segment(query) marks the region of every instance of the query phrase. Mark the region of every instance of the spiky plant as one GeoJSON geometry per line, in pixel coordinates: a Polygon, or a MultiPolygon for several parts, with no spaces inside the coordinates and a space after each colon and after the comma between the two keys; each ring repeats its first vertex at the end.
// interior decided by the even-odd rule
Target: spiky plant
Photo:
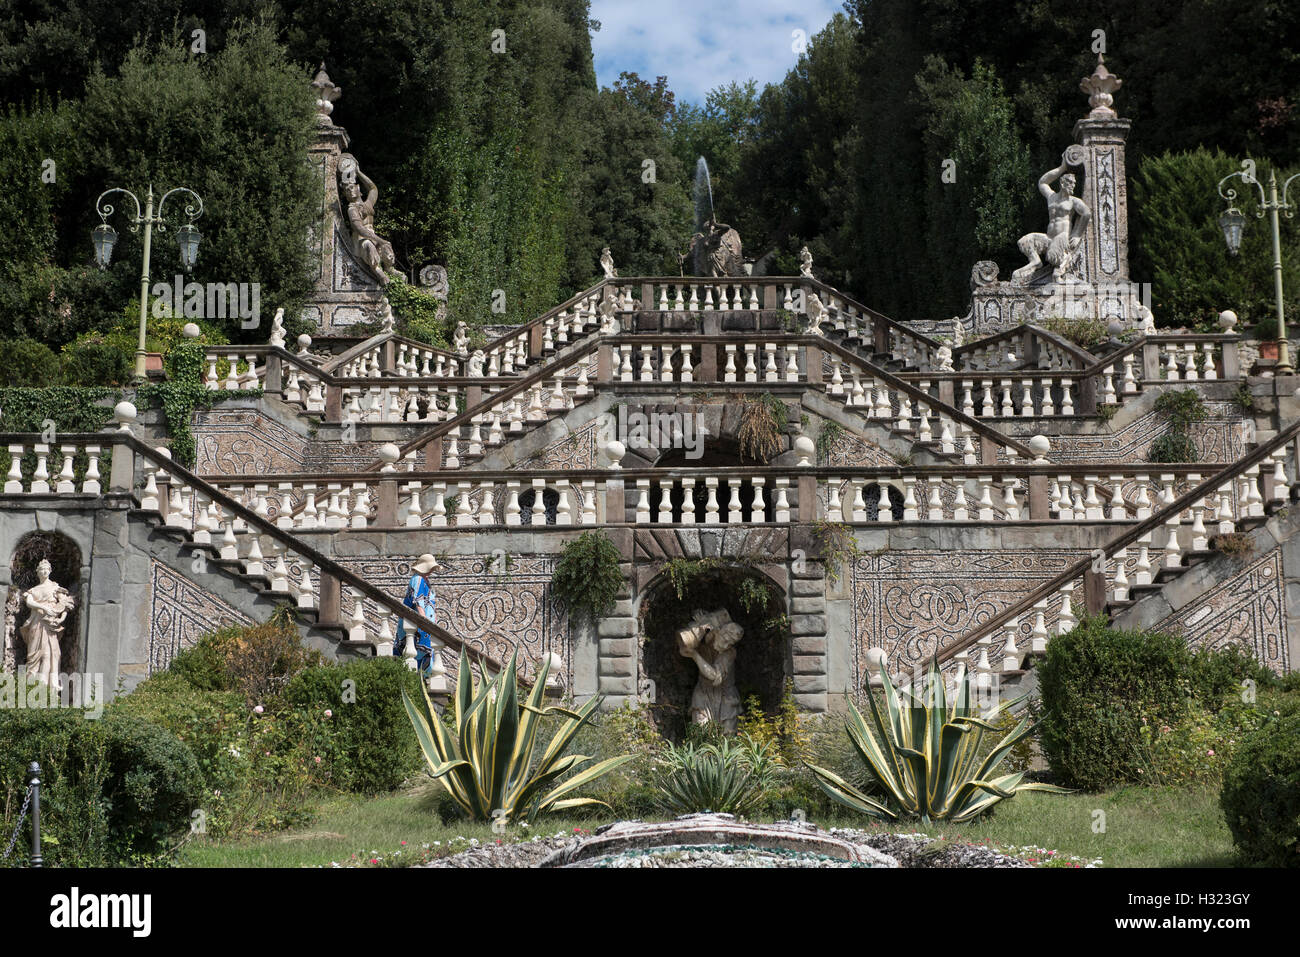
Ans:
{"type": "Polygon", "coordinates": [[[979,717],[969,673],[965,674],[950,704],[936,659],[930,664],[924,690],[908,689],[900,696],[887,674],[883,674],[884,714],[874,695],[870,696],[871,726],[850,701],[846,730],[871,779],[885,793],[887,804],[868,796],[831,771],[808,765],[824,792],[836,801],[873,817],[896,821],[901,816],[918,816],[927,824],[938,819],[959,824],[973,819],[1001,800],[1029,790],[1069,793],[1067,789],[1034,782],[1022,782],[1024,771],[993,778],[993,772],[1016,744],[1031,733],[1034,727],[1026,717],[980,762],[978,756],[985,730],[996,730],[992,721],[1024,699],[1004,702],[984,719],[979,717]]]}
{"type": "Polygon", "coordinates": [[[629,754],[582,766],[594,758],[564,753],[582,727],[597,710],[601,699],[594,697],[576,711],[554,706],[542,707],[550,659],[544,657],[527,702],[519,702],[516,669],[517,651],[501,674],[481,684],[473,677],[468,657],[462,649],[454,702],[454,732],[444,726],[425,691],[425,712],[420,711],[404,690],[402,698],[431,774],[473,820],[488,822],[495,811],[502,811],[509,822],[525,814],[530,822],[540,814],[603,802],[594,799],[564,797],[629,760],[629,754]],[[540,720],[555,715],[564,718],[538,759],[533,757],[540,720]]]}
{"type": "Polygon", "coordinates": [[[775,778],[776,769],[771,747],[743,736],[737,740],[724,738],[717,742],[698,746],[691,742],[678,746],[669,746],[664,756],[666,769],[657,782],[660,805],[677,814],[708,811],[743,815],[757,809],[764,801],[764,793],[775,778]]]}

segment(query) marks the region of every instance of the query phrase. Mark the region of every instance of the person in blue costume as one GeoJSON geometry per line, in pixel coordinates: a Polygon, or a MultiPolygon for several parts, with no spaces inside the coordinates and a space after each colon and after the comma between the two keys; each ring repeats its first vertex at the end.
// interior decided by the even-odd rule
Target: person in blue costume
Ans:
{"type": "MultiPolygon", "coordinates": [[[[433,572],[441,568],[435,557],[429,554],[423,554],[412,564],[412,574],[403,601],[406,606],[416,611],[431,621],[435,621],[436,601],[430,578],[433,572]]],[[[427,632],[417,629],[415,639],[416,660],[420,673],[427,676],[432,673],[432,638],[427,632]]],[[[402,657],[407,639],[407,625],[403,619],[399,624],[393,647],[393,656],[402,657]]]]}

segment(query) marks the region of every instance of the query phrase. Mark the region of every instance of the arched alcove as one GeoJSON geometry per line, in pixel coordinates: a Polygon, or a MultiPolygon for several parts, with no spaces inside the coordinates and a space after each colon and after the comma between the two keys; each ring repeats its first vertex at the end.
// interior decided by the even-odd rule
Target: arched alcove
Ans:
{"type": "Polygon", "coordinates": [[[37,568],[42,559],[50,561],[51,579],[66,589],[77,601],[77,605],[66,617],[60,648],[61,653],[60,670],[66,673],[78,669],[79,622],[81,611],[80,592],[82,559],[81,550],[72,538],[57,532],[35,531],[20,537],[11,557],[11,581],[6,618],[13,612],[12,639],[15,666],[24,664],[26,651],[24,642],[19,630],[27,619],[28,610],[21,600],[21,594],[38,583],[37,568]]]}
{"type": "Polygon", "coordinates": [[[650,581],[641,599],[638,612],[641,634],[646,638],[641,649],[640,674],[654,684],[649,708],[655,725],[668,739],[679,740],[686,730],[691,696],[699,677],[696,665],[680,653],[676,636],[697,611],[724,609],[745,633],[736,647],[735,676],[742,704],[755,695],[764,710],[774,714],[781,700],[790,666],[790,638],[784,590],[757,569],[747,565],[710,560],[691,562],[681,560],[650,581]]]}

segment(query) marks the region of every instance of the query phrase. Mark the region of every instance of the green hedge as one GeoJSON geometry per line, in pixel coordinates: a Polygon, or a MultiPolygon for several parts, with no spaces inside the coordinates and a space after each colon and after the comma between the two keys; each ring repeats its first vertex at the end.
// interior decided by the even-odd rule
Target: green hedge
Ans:
{"type": "Polygon", "coordinates": [[[62,375],[59,360],[56,354],[41,342],[28,339],[0,340],[0,386],[11,388],[44,388],[62,385],[62,375]]]}
{"type": "Polygon", "coordinates": [[[1241,692],[1241,681],[1249,676],[1262,686],[1277,681],[1267,670],[1237,650],[1192,653],[1181,637],[1169,634],[1114,630],[1106,626],[1103,619],[1089,619],[1067,634],[1049,641],[1046,658],[1037,670],[1043,715],[1040,731],[1041,747],[1053,773],[1066,785],[1095,791],[1127,782],[1152,781],[1151,729],[1172,728],[1189,719],[1197,709],[1218,712],[1226,695],[1241,692]]]}
{"type": "Polygon", "coordinates": [[[1235,844],[1247,864],[1280,867],[1300,867],[1300,713],[1282,716],[1247,736],[1225,773],[1220,802],[1235,844]]]}
{"type": "Polygon", "coordinates": [[[64,347],[62,351],[62,376],[67,385],[88,387],[99,386],[121,386],[129,383],[133,374],[134,354],[112,343],[90,340],[80,340],[64,347]]]}
{"type": "Polygon", "coordinates": [[[400,697],[403,689],[419,701],[419,677],[400,659],[390,656],[310,667],[297,675],[284,691],[284,702],[305,722],[305,732],[319,743],[317,748],[329,763],[332,784],[347,791],[377,793],[397,788],[421,766],[421,756],[400,697]]]}
{"type": "MultiPolygon", "coordinates": [[[[42,821],[43,855],[49,866],[116,866],[154,860],[188,829],[191,811],[200,805],[203,788],[201,772],[191,750],[165,729],[131,716],[109,713],[101,720],[88,720],[82,712],[62,710],[22,711],[0,713],[0,785],[4,792],[3,832],[6,841],[16,823],[26,786],[26,770],[31,761],[38,760],[42,769],[42,821]]],[[[7,864],[20,866],[26,862],[29,824],[24,824],[23,836],[7,864]]]]}

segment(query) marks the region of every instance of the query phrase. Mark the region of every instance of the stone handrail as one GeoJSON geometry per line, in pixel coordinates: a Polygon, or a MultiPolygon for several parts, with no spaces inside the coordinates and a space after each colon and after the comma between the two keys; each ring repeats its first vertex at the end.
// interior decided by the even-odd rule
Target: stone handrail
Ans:
{"type": "Polygon", "coordinates": [[[1079,369],[1086,369],[1096,361],[1096,357],[1086,349],[1059,335],[1032,323],[1025,323],[980,339],[967,342],[953,349],[954,364],[973,351],[988,348],[996,343],[1014,339],[1020,339],[1027,334],[1046,340],[1077,362],[1079,369]]]}
{"type": "MultiPolygon", "coordinates": [[[[904,379],[888,372],[849,349],[819,337],[807,337],[807,341],[816,342],[822,349],[838,354],[842,360],[860,365],[874,378],[880,379],[896,390],[906,394],[914,401],[922,401],[928,405],[938,407],[953,420],[993,443],[1015,451],[1019,455],[1032,459],[1033,455],[1028,446],[981,422],[976,418],[965,413],[953,403],[941,398],[937,399],[904,379]]],[[[918,378],[928,378],[925,374],[918,378]]]]}
{"type": "MultiPolygon", "coordinates": [[[[1300,421],[1288,427],[1235,462],[1227,466],[1154,512],[1150,517],[1121,532],[1099,549],[1107,560],[1162,526],[1174,525],[1182,513],[1248,473],[1300,435],[1300,421]]],[[[1054,595],[1094,568],[1100,557],[1095,554],[1072,564],[1064,571],[1032,590],[1029,594],[938,653],[938,661],[945,662],[965,652],[1007,625],[1043,605],[1054,595]]]]}
{"type": "Polygon", "coordinates": [[[819,280],[806,277],[798,277],[803,284],[838,297],[875,321],[881,322],[892,330],[896,331],[925,345],[929,349],[936,349],[944,343],[916,331],[906,325],[862,304],[841,291],[819,280]]]}
{"type": "MultiPolygon", "coordinates": [[[[222,490],[218,484],[211,483],[176,463],[162,451],[152,448],[123,429],[114,432],[60,435],[55,445],[77,448],[129,448],[133,454],[151,465],[151,479],[160,471],[180,481],[220,506],[223,512],[243,522],[250,528],[301,556],[339,585],[353,589],[386,611],[426,632],[446,646],[456,651],[465,650],[480,667],[496,672],[501,670],[502,665],[331,559],[305,542],[301,538],[269,521],[222,490]]],[[[115,455],[112,461],[112,472],[106,489],[94,488],[95,493],[126,493],[134,495],[135,474],[132,456],[115,455]]],[[[40,434],[0,433],[0,446],[34,446],[40,442],[40,434]]],[[[341,624],[342,616],[331,609],[335,619],[320,624],[341,624]]]]}

